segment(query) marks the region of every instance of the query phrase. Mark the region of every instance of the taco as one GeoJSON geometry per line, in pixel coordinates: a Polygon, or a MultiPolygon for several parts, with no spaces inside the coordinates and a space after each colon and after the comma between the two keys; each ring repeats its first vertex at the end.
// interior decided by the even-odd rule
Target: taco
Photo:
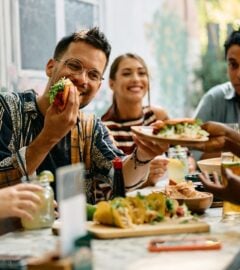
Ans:
{"type": "Polygon", "coordinates": [[[93,219],[95,222],[106,225],[114,226],[122,228],[128,228],[133,227],[133,224],[132,219],[129,212],[130,212],[130,207],[127,201],[123,198],[115,198],[114,200],[110,201],[102,201],[97,204],[97,208],[94,214],[93,219]]]}
{"type": "Polygon", "coordinates": [[[70,88],[73,84],[70,79],[64,77],[62,78],[50,88],[49,94],[49,98],[50,104],[53,104],[58,107],[59,110],[62,111],[64,110],[66,105],[69,93],[70,88]]]}
{"type": "Polygon", "coordinates": [[[153,134],[158,135],[165,138],[172,139],[207,139],[208,135],[210,134],[201,128],[202,122],[200,119],[184,118],[180,118],[178,119],[170,119],[163,121],[158,121],[153,124],[152,123],[153,129],[153,134]]]}

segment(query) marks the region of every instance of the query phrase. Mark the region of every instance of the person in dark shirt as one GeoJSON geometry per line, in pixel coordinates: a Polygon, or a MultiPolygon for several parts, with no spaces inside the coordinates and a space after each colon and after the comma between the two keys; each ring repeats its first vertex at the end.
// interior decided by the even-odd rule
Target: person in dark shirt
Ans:
{"type": "MultiPolygon", "coordinates": [[[[202,120],[203,122],[212,121],[224,123],[240,123],[240,28],[231,32],[224,44],[225,53],[225,57],[227,64],[227,70],[229,81],[223,84],[215,86],[211,89],[203,96],[196,110],[194,117],[202,120]]],[[[220,152],[210,152],[198,152],[194,151],[193,153],[196,160],[200,159],[204,159],[217,156],[220,156],[220,152]]]]}

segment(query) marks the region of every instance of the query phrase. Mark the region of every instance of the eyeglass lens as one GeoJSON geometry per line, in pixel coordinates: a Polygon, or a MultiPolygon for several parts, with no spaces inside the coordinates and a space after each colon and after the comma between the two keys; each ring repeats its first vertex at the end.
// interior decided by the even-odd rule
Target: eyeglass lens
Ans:
{"type": "Polygon", "coordinates": [[[85,68],[84,68],[82,64],[79,60],[75,59],[70,59],[65,61],[65,64],[70,71],[71,73],[76,74],[82,74],[86,69],[86,73],[89,79],[93,81],[99,81],[103,79],[101,75],[96,69],[92,69],[88,70],[85,68]]]}

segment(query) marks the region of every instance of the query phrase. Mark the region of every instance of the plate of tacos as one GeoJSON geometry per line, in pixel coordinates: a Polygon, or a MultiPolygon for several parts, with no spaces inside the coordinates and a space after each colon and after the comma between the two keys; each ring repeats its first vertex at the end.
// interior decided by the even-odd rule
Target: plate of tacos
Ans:
{"type": "Polygon", "coordinates": [[[198,119],[186,118],[181,118],[177,119],[171,119],[163,121],[157,121],[150,126],[132,126],[131,128],[132,132],[143,137],[145,139],[149,139],[153,141],[160,142],[164,142],[169,143],[173,145],[188,143],[196,143],[208,141],[208,136],[210,135],[206,131],[201,128],[202,121],[198,119]]]}
{"type": "Polygon", "coordinates": [[[163,192],[153,192],[145,196],[138,193],[136,196],[123,198],[116,198],[110,201],[100,202],[96,205],[96,210],[93,216],[93,221],[88,224],[88,231],[92,233],[99,238],[121,238],[128,237],[147,236],[161,234],[170,234],[192,232],[205,232],[209,230],[209,225],[192,215],[185,204],[180,205],[177,200],[169,198],[163,192]]]}
{"type": "MultiPolygon", "coordinates": [[[[91,205],[87,204],[87,213],[88,221],[86,225],[88,231],[98,238],[106,239],[132,237],[146,236],[162,234],[190,233],[209,232],[209,225],[205,222],[200,220],[195,216],[191,215],[190,211],[184,203],[180,205],[178,201],[167,196],[161,192],[153,192],[147,195],[143,195],[139,193],[135,196],[127,197],[126,198],[118,197],[108,201],[102,201],[95,205],[91,205]]],[[[53,228],[53,233],[59,234],[61,227],[61,222],[54,223],[53,228]]]]}

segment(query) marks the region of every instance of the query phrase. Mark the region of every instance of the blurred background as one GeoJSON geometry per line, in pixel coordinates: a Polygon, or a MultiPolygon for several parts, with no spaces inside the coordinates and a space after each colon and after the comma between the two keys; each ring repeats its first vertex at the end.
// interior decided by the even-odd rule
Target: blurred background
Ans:
{"type": "MultiPolygon", "coordinates": [[[[46,62],[51,58],[56,44],[60,38],[77,30],[98,25],[108,38],[112,46],[112,51],[110,62],[120,54],[128,52],[136,53],[143,57],[149,67],[151,76],[151,103],[165,108],[171,117],[192,116],[194,110],[204,92],[214,85],[227,81],[226,68],[224,57],[223,45],[228,33],[240,25],[240,0],[118,0],[0,0],[0,91],[22,91],[32,88],[41,93],[44,89],[47,78],[44,71],[46,62]]],[[[111,92],[108,86],[108,68],[101,89],[96,98],[85,110],[93,112],[100,116],[111,101],[111,92]]]]}

